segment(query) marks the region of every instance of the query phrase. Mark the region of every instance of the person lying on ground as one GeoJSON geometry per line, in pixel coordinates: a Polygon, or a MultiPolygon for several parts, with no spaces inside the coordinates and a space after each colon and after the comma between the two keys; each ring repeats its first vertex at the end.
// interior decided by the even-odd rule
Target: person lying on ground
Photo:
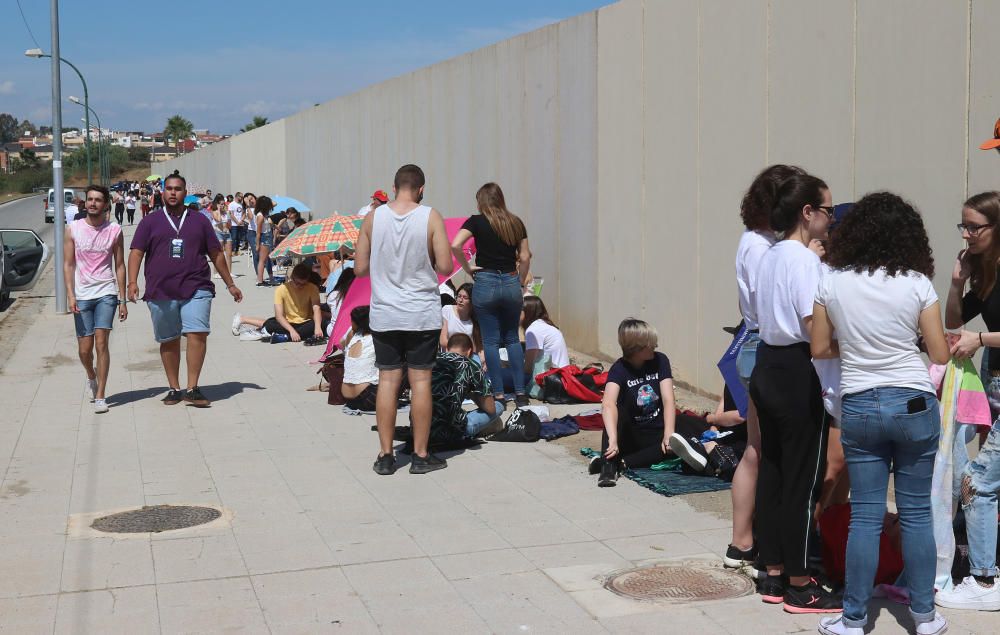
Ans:
{"type": "Polygon", "coordinates": [[[311,271],[308,265],[300,264],[293,268],[291,279],[275,289],[274,296],[275,316],[267,319],[243,316],[239,313],[234,314],[232,325],[233,335],[241,335],[245,324],[257,330],[244,333],[246,339],[253,339],[255,335],[263,336],[262,328],[271,336],[282,334],[286,335],[294,342],[299,342],[306,338],[323,339],[326,326],[321,315],[319,289],[309,282],[311,271]]]}
{"type": "Polygon", "coordinates": [[[489,379],[482,367],[472,356],[474,348],[472,338],[463,332],[450,335],[446,352],[438,354],[432,373],[432,388],[433,410],[431,423],[430,444],[435,450],[461,446],[463,442],[497,432],[504,426],[501,417],[504,410],[503,404],[494,400],[489,379]],[[476,410],[466,412],[461,408],[465,399],[471,399],[477,406],[476,410]]]}

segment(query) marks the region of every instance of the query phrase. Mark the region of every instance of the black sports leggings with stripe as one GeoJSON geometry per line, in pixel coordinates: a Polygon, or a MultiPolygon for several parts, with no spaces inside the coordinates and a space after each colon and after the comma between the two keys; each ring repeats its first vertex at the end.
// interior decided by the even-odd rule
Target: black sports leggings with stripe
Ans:
{"type": "Polygon", "coordinates": [[[784,572],[791,577],[809,575],[807,545],[815,503],[825,470],[826,428],[820,383],[812,363],[808,343],[799,343],[789,346],[770,346],[761,341],[757,354],[756,364],[750,382],[750,393],[756,406],[760,424],[762,446],[756,494],[756,519],[759,553],[764,565],[784,565],[784,572]]]}

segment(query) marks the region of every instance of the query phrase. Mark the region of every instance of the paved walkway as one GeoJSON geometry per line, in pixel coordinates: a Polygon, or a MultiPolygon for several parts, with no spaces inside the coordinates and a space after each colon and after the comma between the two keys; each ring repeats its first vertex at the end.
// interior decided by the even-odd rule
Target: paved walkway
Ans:
{"type": "MultiPolygon", "coordinates": [[[[622,479],[617,488],[598,490],[582,463],[557,444],[491,444],[450,457],[448,469],[430,475],[378,477],[370,470],[377,448],[371,417],[350,417],[325,404],[325,394],[304,391],[315,378],[317,348],[240,342],[228,333],[234,303],[223,293],[216,301],[202,386],[215,405],[207,410],[160,404],[165,385],[146,307],[132,306],[130,319],[112,335],[111,412],[95,416],[85,395],[71,318],[54,315],[53,300],[47,300],[0,376],[0,545],[0,633],[338,632],[453,633],[761,633],[814,632],[817,617],[787,615],[752,598],[664,607],[625,600],[601,588],[602,575],[653,560],[700,558],[717,561],[728,539],[728,521],[692,509],[685,501],[657,496],[622,479]],[[86,529],[94,514],[162,503],[215,505],[227,511],[225,519],[206,527],[154,535],[100,535],[86,529]]],[[[954,613],[951,633],[998,631],[997,614],[954,613]]],[[[256,289],[247,275],[239,280],[247,298],[241,308],[247,314],[270,315],[271,290],[256,289]]],[[[896,619],[908,623],[903,607],[880,605],[873,610],[876,633],[903,632],[896,619]]]]}

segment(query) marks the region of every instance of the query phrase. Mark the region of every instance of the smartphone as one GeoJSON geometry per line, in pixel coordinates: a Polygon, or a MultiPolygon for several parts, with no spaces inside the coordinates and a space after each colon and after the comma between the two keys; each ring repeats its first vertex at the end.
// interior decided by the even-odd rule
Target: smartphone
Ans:
{"type": "Polygon", "coordinates": [[[925,397],[921,396],[920,397],[916,397],[907,401],[907,414],[913,414],[922,412],[927,409],[926,401],[925,397]]]}

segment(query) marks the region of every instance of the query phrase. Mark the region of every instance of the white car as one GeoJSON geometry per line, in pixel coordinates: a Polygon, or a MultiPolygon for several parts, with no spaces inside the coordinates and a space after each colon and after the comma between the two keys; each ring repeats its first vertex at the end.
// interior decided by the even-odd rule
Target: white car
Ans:
{"type": "Polygon", "coordinates": [[[34,287],[50,257],[50,249],[33,230],[18,229],[0,229],[0,249],[2,253],[0,260],[0,307],[6,306],[11,291],[25,291],[34,287]]]}
{"type": "MultiPolygon", "coordinates": [[[[49,187],[44,203],[44,217],[46,223],[54,223],[55,211],[55,190],[49,187]]],[[[70,188],[64,188],[64,207],[74,210],[78,208],[73,204],[76,197],[75,191],[70,188]]],[[[67,214],[67,222],[72,219],[71,214],[67,214]]],[[[75,214],[76,210],[71,213],[75,214]]]]}

